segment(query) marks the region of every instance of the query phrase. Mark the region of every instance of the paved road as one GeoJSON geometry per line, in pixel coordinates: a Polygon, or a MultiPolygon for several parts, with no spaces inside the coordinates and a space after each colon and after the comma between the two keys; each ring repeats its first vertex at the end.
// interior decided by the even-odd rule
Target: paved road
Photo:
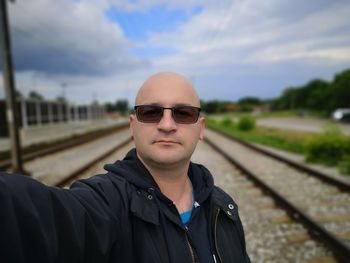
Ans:
{"type": "Polygon", "coordinates": [[[345,135],[350,136],[350,124],[337,123],[335,122],[319,119],[307,117],[283,117],[285,118],[279,117],[280,118],[274,117],[276,118],[270,118],[258,119],[257,122],[258,125],[272,127],[287,129],[305,131],[323,133],[329,126],[338,126],[345,135]]]}

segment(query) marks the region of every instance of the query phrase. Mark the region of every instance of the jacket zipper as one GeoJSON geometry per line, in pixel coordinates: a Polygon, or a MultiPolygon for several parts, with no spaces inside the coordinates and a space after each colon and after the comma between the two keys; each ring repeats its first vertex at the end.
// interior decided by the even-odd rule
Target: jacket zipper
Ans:
{"type": "Polygon", "coordinates": [[[195,260],[195,256],[194,251],[192,247],[188,238],[188,236],[187,231],[185,234],[187,243],[189,248],[192,260],[193,263],[197,262],[195,260]]]}
{"type": "Polygon", "coordinates": [[[216,252],[219,260],[219,262],[223,262],[218,249],[217,244],[217,226],[218,216],[220,212],[220,208],[218,208],[215,216],[214,229],[214,240],[216,252]]]}

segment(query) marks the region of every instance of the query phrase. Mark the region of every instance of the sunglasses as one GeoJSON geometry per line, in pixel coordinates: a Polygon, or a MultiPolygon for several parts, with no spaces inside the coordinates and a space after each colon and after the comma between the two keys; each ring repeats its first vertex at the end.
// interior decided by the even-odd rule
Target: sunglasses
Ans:
{"type": "Polygon", "coordinates": [[[172,114],[172,117],[176,123],[183,124],[192,124],[197,122],[201,109],[197,107],[189,106],[177,106],[169,108],[156,105],[138,105],[134,107],[136,114],[137,118],[140,122],[149,123],[158,123],[162,119],[163,115],[165,109],[171,110],[172,114]]]}

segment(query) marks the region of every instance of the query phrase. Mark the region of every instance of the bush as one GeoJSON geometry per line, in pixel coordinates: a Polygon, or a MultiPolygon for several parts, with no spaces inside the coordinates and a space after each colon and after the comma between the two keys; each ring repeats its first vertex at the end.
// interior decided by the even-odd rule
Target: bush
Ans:
{"type": "Polygon", "coordinates": [[[322,163],[328,165],[337,165],[340,160],[342,160],[343,156],[350,154],[350,139],[338,134],[333,134],[327,133],[317,137],[309,142],[306,147],[306,161],[317,162],[322,163]]]}
{"type": "Polygon", "coordinates": [[[233,125],[233,120],[232,122],[231,118],[224,118],[221,122],[221,124],[225,127],[229,127],[233,125]]]}
{"type": "Polygon", "coordinates": [[[253,116],[246,115],[241,117],[240,118],[238,122],[238,129],[242,131],[247,131],[252,130],[254,129],[256,124],[255,123],[255,118],[251,117],[253,116]]]}
{"type": "Polygon", "coordinates": [[[342,174],[350,175],[350,155],[344,155],[339,163],[338,168],[339,172],[342,174]]]}

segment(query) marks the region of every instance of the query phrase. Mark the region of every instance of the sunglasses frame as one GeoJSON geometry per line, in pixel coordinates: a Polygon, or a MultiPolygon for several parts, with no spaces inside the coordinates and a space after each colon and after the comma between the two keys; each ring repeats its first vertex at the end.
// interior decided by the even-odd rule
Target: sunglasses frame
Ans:
{"type": "Polygon", "coordinates": [[[159,123],[163,117],[164,113],[164,110],[171,110],[171,114],[174,121],[179,124],[193,124],[197,122],[199,118],[201,110],[201,108],[193,106],[187,105],[180,105],[172,107],[164,107],[157,105],[136,105],[135,107],[134,105],[135,114],[138,120],[139,121],[145,123],[159,123]],[[159,109],[161,110],[161,114],[159,118],[159,121],[158,119],[155,121],[146,121],[141,119],[143,118],[139,118],[139,115],[138,108],[142,107],[146,107],[144,106],[150,107],[154,107],[155,109],[159,109]],[[183,122],[178,120],[175,115],[177,114],[173,112],[180,108],[187,108],[196,109],[197,111],[197,116],[195,120],[190,122],[183,122]]]}

